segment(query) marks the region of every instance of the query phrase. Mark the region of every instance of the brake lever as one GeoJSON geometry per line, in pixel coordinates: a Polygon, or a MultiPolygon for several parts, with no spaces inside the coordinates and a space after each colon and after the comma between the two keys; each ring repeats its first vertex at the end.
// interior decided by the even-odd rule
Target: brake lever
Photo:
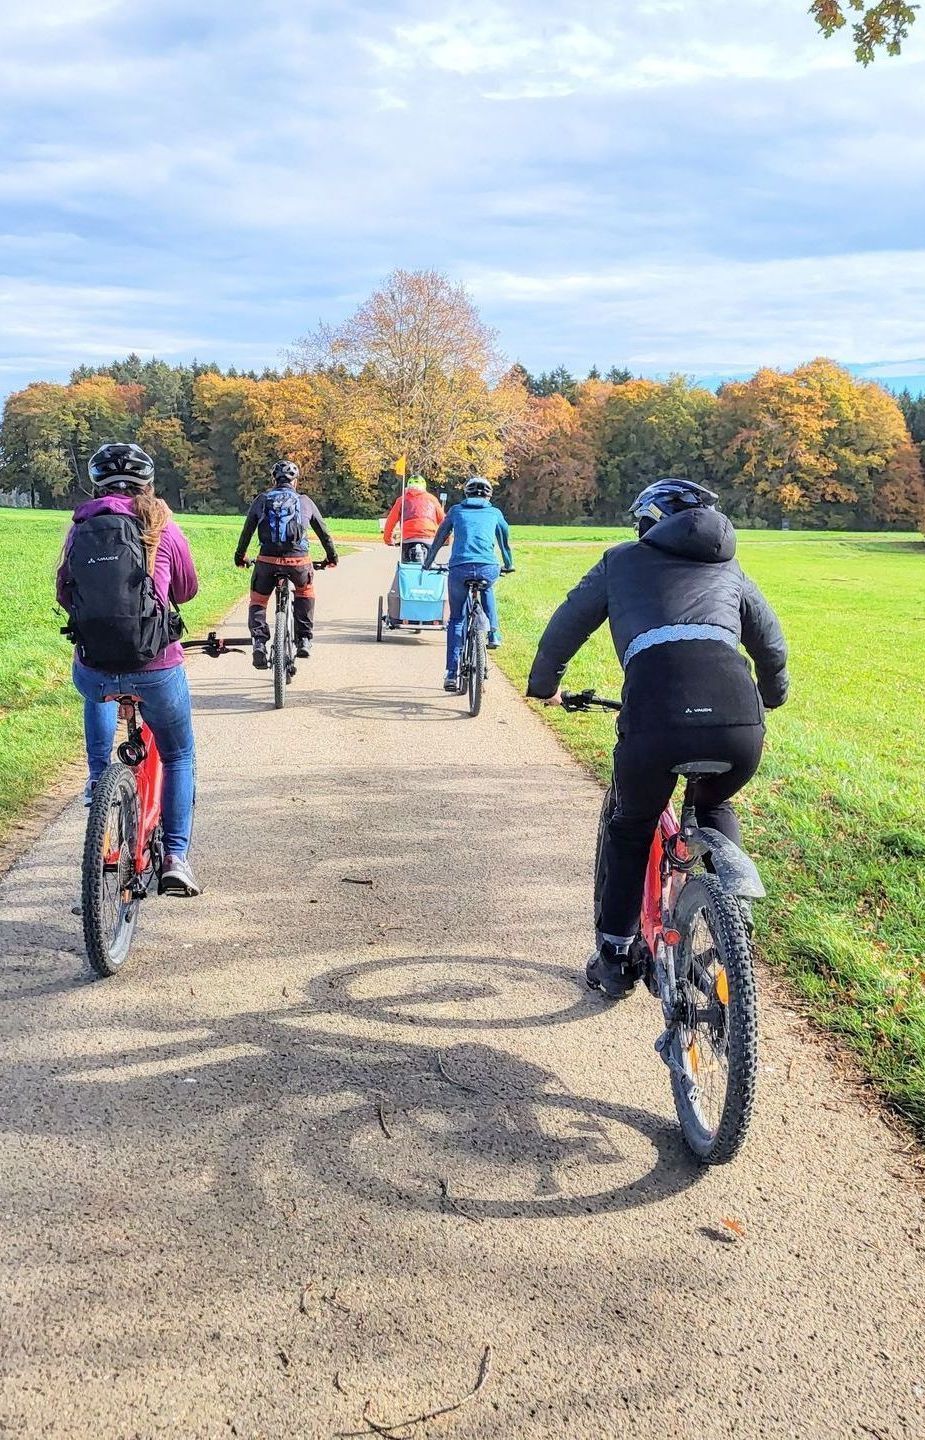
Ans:
{"type": "Polygon", "coordinates": [[[561,698],[562,707],[567,713],[588,712],[596,697],[594,689],[589,689],[582,692],[563,692],[561,698]]]}

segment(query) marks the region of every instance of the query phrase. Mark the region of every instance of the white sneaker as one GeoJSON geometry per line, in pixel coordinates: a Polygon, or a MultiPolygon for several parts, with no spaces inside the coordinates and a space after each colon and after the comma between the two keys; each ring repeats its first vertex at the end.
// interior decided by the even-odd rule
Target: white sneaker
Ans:
{"type": "Polygon", "coordinates": [[[187,858],[167,854],[164,860],[160,878],[159,893],[179,897],[193,897],[201,894],[201,889],[196,880],[187,858]]]}

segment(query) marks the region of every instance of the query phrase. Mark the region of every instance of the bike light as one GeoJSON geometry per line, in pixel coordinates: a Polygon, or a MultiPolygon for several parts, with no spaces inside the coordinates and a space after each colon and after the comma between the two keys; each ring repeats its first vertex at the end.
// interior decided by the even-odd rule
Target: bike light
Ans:
{"type": "Polygon", "coordinates": [[[664,930],[663,937],[667,944],[673,946],[680,944],[682,938],[679,931],[673,928],[664,930]]]}

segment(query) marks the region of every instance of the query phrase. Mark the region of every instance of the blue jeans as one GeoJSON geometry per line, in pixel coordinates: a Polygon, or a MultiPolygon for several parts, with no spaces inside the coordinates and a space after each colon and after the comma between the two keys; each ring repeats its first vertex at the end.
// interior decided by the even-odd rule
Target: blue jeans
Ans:
{"type": "Polygon", "coordinates": [[[104,697],[115,694],[131,694],[139,697],[141,714],[153,733],[163,765],[162,808],[166,854],[185,857],[190,845],[195,795],[195,755],[190,696],[184,665],[132,674],[112,674],[93,670],[75,661],[73,669],[74,684],[84,699],[84,723],[90,782],[96,782],[110,763],[118,719],[118,708],[115,702],[107,702],[104,697]]]}
{"type": "Polygon", "coordinates": [[[499,625],[495,596],[493,587],[500,574],[499,564],[475,563],[470,562],[449,567],[448,576],[448,593],[450,613],[447,635],[447,653],[446,668],[448,673],[455,673],[458,667],[463,635],[463,614],[466,596],[465,580],[472,578],[487,579],[490,583],[482,598],[490,629],[497,632],[499,625]]]}

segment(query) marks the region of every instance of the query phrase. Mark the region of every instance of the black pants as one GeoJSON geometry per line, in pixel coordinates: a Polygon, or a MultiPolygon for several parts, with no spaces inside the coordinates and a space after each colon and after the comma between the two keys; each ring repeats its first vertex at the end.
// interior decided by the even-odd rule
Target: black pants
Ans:
{"type": "Polygon", "coordinates": [[[606,796],[602,811],[595,871],[595,931],[624,938],[637,932],[649,852],[661,814],[679,782],[671,767],[695,760],[728,761],[731,770],[696,781],[695,800],[698,825],[713,827],[739,845],[742,839],[739,824],[729,799],[747,783],[759,766],[765,733],[763,724],[707,727],[693,726],[620,735],[614,753],[614,781],[606,796]]]}
{"type": "Polygon", "coordinates": [[[427,542],[419,540],[402,542],[401,549],[401,560],[405,563],[422,563],[427,555],[429,547],[427,542]]]}
{"type": "Polygon", "coordinates": [[[248,623],[253,642],[266,646],[271,638],[266,614],[269,598],[274,593],[277,577],[283,574],[290,579],[294,588],[293,613],[296,640],[313,638],[315,599],[313,584],[313,567],[307,558],[303,565],[275,564],[271,561],[260,557],[253,566],[248,623]]]}

